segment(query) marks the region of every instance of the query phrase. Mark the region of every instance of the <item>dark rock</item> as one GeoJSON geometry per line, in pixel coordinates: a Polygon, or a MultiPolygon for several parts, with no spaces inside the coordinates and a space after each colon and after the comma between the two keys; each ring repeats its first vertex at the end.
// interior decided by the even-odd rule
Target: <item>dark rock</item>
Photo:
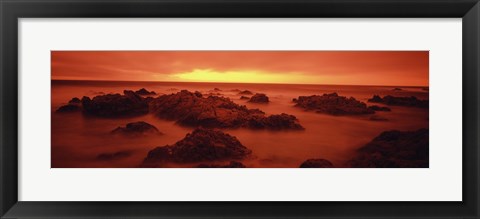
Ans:
{"type": "Polygon", "coordinates": [[[195,91],[194,94],[195,96],[200,98],[203,97],[202,93],[198,92],[200,91],[195,91]]]}
{"type": "Polygon", "coordinates": [[[156,95],[156,92],[152,91],[149,91],[144,88],[142,88],[140,89],[136,91],[135,90],[135,94],[140,95],[156,95]]]}
{"type": "Polygon", "coordinates": [[[254,129],[259,129],[282,130],[290,129],[295,130],[303,130],[304,128],[299,124],[296,122],[298,121],[296,117],[288,114],[282,113],[283,114],[275,115],[271,115],[267,117],[257,118],[253,118],[247,121],[247,123],[243,126],[248,127],[254,129]]]}
{"type": "Polygon", "coordinates": [[[305,161],[300,165],[300,168],[332,168],[334,167],[332,163],[329,161],[325,159],[309,159],[305,161]]]}
{"type": "Polygon", "coordinates": [[[396,88],[392,89],[392,91],[402,91],[404,89],[399,88],[396,88]]]}
{"type": "Polygon", "coordinates": [[[269,99],[265,94],[261,93],[256,93],[255,95],[250,98],[249,102],[256,103],[268,103],[269,101],[269,99]]]}
{"type": "Polygon", "coordinates": [[[303,108],[307,110],[314,110],[318,113],[324,113],[332,115],[350,115],[373,114],[374,110],[367,108],[366,104],[357,100],[353,97],[347,98],[343,96],[340,96],[336,93],[332,93],[328,94],[307,96],[299,96],[298,99],[292,99],[297,104],[294,106],[303,108]]]}
{"type": "Polygon", "coordinates": [[[137,94],[136,95],[133,91],[125,90],[124,95],[116,94],[111,94],[96,96],[92,99],[88,97],[83,97],[81,101],[83,108],[83,112],[88,115],[103,117],[127,117],[143,115],[149,112],[148,108],[148,104],[146,100],[137,94]]]}
{"type": "Polygon", "coordinates": [[[154,126],[148,123],[141,121],[137,122],[129,123],[124,127],[118,127],[110,132],[112,133],[110,134],[115,134],[131,136],[139,136],[144,135],[161,134],[158,129],[154,126]]]}
{"type": "Polygon", "coordinates": [[[372,115],[369,119],[369,120],[374,121],[387,121],[389,120],[381,116],[376,115],[372,115]]]}
{"type": "Polygon", "coordinates": [[[243,100],[249,100],[250,98],[245,96],[241,96],[240,99],[243,100]]]}
{"type": "Polygon", "coordinates": [[[97,159],[100,160],[106,161],[122,159],[127,157],[131,156],[132,152],[130,151],[118,151],[120,152],[110,153],[102,153],[97,156],[97,159]]]}
{"type": "Polygon", "coordinates": [[[173,145],[167,145],[162,147],[158,147],[148,152],[148,156],[144,159],[144,163],[172,162],[179,163],[186,163],[210,161],[219,161],[231,159],[242,159],[248,157],[251,153],[251,151],[240,143],[236,137],[230,135],[217,130],[198,128],[191,133],[187,134],[185,138],[177,142],[173,145]]]}
{"type": "Polygon", "coordinates": [[[179,124],[187,126],[214,128],[261,128],[274,130],[287,129],[303,129],[294,116],[285,114],[266,117],[265,113],[257,109],[249,109],[245,106],[236,104],[228,98],[216,96],[201,97],[183,89],[182,91],[175,94],[161,96],[157,98],[150,103],[150,110],[158,117],[171,120],[175,120],[179,124]]]}
{"type": "Polygon", "coordinates": [[[219,92],[217,91],[221,91],[222,90],[218,88],[214,88],[214,91],[219,92]]]}
{"type": "Polygon", "coordinates": [[[66,104],[68,105],[64,105],[60,107],[55,111],[58,113],[64,113],[77,112],[81,110],[81,107],[79,105],[73,104],[66,104]]]}
{"type": "Polygon", "coordinates": [[[81,102],[79,98],[75,97],[69,101],[67,105],[64,105],[60,107],[55,111],[58,113],[64,113],[77,112],[81,110],[81,102]]]}
{"type": "Polygon", "coordinates": [[[357,153],[352,160],[348,161],[348,166],[359,168],[368,168],[372,167],[381,168],[429,168],[429,129],[420,129],[416,131],[387,131],[382,133],[364,146],[357,150],[357,153]]]}
{"type": "Polygon", "coordinates": [[[376,95],[375,95],[370,99],[369,98],[368,102],[374,102],[379,103],[383,102],[383,100],[380,96],[376,95]]]}
{"type": "Polygon", "coordinates": [[[370,102],[386,104],[386,105],[399,106],[411,107],[428,108],[429,106],[429,101],[427,100],[421,100],[415,97],[416,96],[406,97],[396,97],[388,95],[382,98],[378,95],[374,95],[371,99],[367,100],[370,102]]]}
{"type": "Polygon", "coordinates": [[[80,105],[81,104],[81,100],[79,98],[75,97],[73,98],[67,103],[72,104],[80,105]]]}
{"type": "Polygon", "coordinates": [[[375,105],[371,105],[373,106],[370,106],[367,108],[375,111],[390,111],[392,110],[388,107],[383,107],[375,105]]]}
{"type": "Polygon", "coordinates": [[[212,164],[201,164],[196,167],[198,168],[246,168],[246,167],[243,163],[234,161],[232,161],[229,163],[224,165],[212,164]]]}
{"type": "Polygon", "coordinates": [[[241,91],[237,94],[240,95],[253,95],[253,93],[252,92],[248,90],[243,90],[245,91],[241,91]]]}
{"type": "Polygon", "coordinates": [[[143,99],[147,104],[154,100],[156,98],[149,96],[148,96],[143,99]]]}

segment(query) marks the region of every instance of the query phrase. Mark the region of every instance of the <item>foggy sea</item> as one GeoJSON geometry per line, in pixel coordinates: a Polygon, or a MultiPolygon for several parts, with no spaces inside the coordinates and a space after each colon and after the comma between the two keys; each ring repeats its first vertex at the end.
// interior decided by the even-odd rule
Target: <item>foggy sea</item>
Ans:
{"type": "Polygon", "coordinates": [[[198,91],[204,94],[213,93],[229,98],[237,104],[245,105],[250,109],[258,108],[268,115],[284,113],[296,116],[305,131],[277,131],[240,129],[226,129],[222,131],[236,137],[243,145],[252,150],[253,157],[242,161],[247,167],[262,167],[287,168],[298,167],[303,161],[313,158],[329,159],[335,166],[340,166],[352,157],[356,150],[383,132],[391,130],[412,131],[422,128],[428,128],[429,109],[397,106],[388,106],[393,111],[389,112],[377,111],[375,114],[387,119],[387,121],[373,121],[369,119],[372,115],[350,116],[335,116],[308,111],[295,107],[292,99],[301,96],[319,95],[335,92],[342,96],[353,97],[369,105],[381,105],[366,102],[374,95],[414,96],[420,99],[428,99],[429,95],[428,90],[421,87],[398,87],[402,91],[393,91],[395,87],[385,86],[306,85],[280,84],[201,83],[171,82],[129,82],[95,81],[58,81],[52,80],[51,113],[52,127],[51,168],[125,168],[138,167],[149,151],[158,146],[172,145],[183,138],[195,128],[183,127],[172,121],[163,120],[150,114],[131,118],[108,118],[86,117],[81,113],[54,113],[61,106],[67,104],[70,98],[87,96],[91,98],[98,95],[113,93],[123,94],[123,90],[138,90],[142,88],[155,92],[159,95],[175,93],[183,89],[193,92],[198,91]],[[132,138],[111,135],[110,132],[116,128],[137,121],[144,121],[157,127],[163,135],[132,138]],[[250,103],[246,100],[240,100],[240,96],[234,89],[249,90],[255,93],[264,93],[271,99],[269,104],[250,103]],[[130,154],[122,159],[102,160],[96,157],[103,153],[115,153],[121,151],[130,154]],[[213,91],[215,87],[222,91],[213,91]]]}

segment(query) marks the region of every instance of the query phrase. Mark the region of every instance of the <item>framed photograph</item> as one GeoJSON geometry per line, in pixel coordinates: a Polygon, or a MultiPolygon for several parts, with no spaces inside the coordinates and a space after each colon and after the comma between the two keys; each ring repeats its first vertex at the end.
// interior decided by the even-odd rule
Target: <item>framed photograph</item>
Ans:
{"type": "Polygon", "coordinates": [[[479,218],[479,39],[480,6],[476,0],[350,1],[336,0],[210,1],[120,0],[116,1],[64,0],[8,1],[1,1],[1,146],[0,214],[2,218],[84,218],[180,218],[211,217],[234,218],[308,217],[313,218],[479,218]]]}

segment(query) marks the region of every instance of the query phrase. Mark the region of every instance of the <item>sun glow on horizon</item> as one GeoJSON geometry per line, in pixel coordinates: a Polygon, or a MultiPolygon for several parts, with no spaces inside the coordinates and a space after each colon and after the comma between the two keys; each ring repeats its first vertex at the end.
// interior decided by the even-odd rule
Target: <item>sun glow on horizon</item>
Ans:
{"type": "Polygon", "coordinates": [[[237,83],[263,83],[267,82],[272,83],[284,83],[288,84],[295,83],[302,84],[322,81],[322,77],[319,75],[314,76],[310,75],[306,75],[301,73],[292,73],[288,74],[278,73],[270,73],[259,71],[252,70],[236,71],[227,71],[223,72],[210,69],[195,69],[189,72],[185,72],[169,75],[167,80],[172,81],[204,82],[214,82],[237,83]]]}

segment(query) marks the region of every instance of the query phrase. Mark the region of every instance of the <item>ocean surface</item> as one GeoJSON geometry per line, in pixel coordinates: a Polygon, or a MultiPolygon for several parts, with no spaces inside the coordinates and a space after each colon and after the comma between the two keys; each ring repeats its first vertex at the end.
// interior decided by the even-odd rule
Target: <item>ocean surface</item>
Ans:
{"type": "MultiPolygon", "coordinates": [[[[179,126],[172,121],[163,120],[150,115],[128,118],[111,119],[86,117],[79,113],[58,114],[54,111],[74,97],[80,98],[112,93],[121,93],[125,90],[137,90],[142,88],[155,91],[158,95],[175,93],[183,89],[191,91],[199,91],[205,94],[214,93],[227,97],[238,104],[245,105],[249,108],[258,108],[268,115],[284,113],[295,115],[305,131],[277,131],[238,129],[228,129],[223,131],[237,137],[242,144],[253,151],[253,157],[242,161],[247,167],[278,168],[297,168],[303,161],[313,158],[321,158],[329,160],[336,166],[340,166],[354,155],[355,150],[367,143],[383,131],[394,130],[406,131],[429,127],[429,110],[425,109],[395,106],[390,106],[392,112],[375,112],[388,121],[373,121],[369,119],[371,115],[359,116],[335,116],[308,111],[295,107],[292,99],[301,96],[318,95],[335,92],[342,96],[353,97],[370,105],[380,105],[366,102],[374,95],[414,96],[420,99],[428,99],[429,95],[428,88],[416,87],[365,86],[321,85],[263,84],[215,83],[153,82],[77,81],[58,81],[52,80],[51,113],[52,125],[51,168],[113,168],[138,167],[149,151],[158,146],[171,145],[185,137],[193,128],[179,126]],[[109,131],[135,121],[145,121],[157,127],[165,135],[136,138],[129,138],[111,135],[109,131]],[[269,97],[271,102],[267,104],[254,104],[241,99],[237,92],[232,89],[249,90],[255,93],[264,93],[269,97]],[[114,153],[120,151],[127,152],[128,156],[119,159],[103,160],[96,158],[103,153],[114,153]],[[401,91],[394,91],[393,88],[401,88],[401,91]],[[222,91],[213,91],[215,87],[222,91]]],[[[177,167],[190,167],[181,165],[177,167]]]]}

